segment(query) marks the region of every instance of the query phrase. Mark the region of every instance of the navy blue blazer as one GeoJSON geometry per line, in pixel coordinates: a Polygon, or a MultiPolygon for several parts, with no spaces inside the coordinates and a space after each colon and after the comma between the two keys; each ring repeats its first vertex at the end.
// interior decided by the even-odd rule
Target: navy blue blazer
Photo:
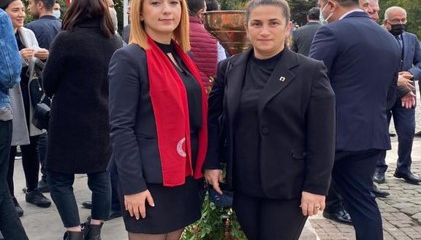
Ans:
{"type": "Polygon", "coordinates": [[[403,37],[404,47],[404,56],[403,60],[402,71],[408,71],[412,73],[414,77],[414,79],[419,80],[421,79],[421,51],[420,44],[416,35],[408,32],[403,32],[401,36],[403,37]]]}
{"type": "MultiPolygon", "coordinates": [[[[403,58],[401,71],[408,71],[414,76],[414,80],[421,80],[421,51],[420,44],[416,35],[408,32],[403,32],[401,36],[403,43],[403,58]]],[[[407,94],[410,90],[398,88],[398,92],[397,101],[400,101],[400,98],[407,94]]],[[[415,86],[414,83],[411,84],[415,86]]]]}
{"type": "Polygon", "coordinates": [[[395,38],[383,28],[370,19],[365,12],[352,12],[342,19],[321,27],[315,35],[310,52],[310,57],[323,61],[328,69],[328,73],[336,98],[337,123],[336,150],[353,151],[359,151],[371,149],[391,149],[386,111],[394,102],[393,96],[396,88],[397,75],[400,61],[400,49],[395,38]]]}
{"type": "MultiPolygon", "coordinates": [[[[260,146],[261,182],[263,191],[268,198],[287,199],[300,198],[302,191],[326,195],[329,187],[334,155],[334,145],[335,127],[334,94],[327,77],[325,68],[322,63],[285,49],[265,87],[258,100],[258,112],[260,135],[249,141],[260,141],[260,146]]],[[[244,53],[234,56],[219,63],[214,85],[209,97],[208,128],[208,154],[205,162],[204,169],[215,169],[220,167],[222,147],[220,143],[227,139],[227,183],[232,186],[233,163],[235,155],[234,138],[241,95],[248,60],[253,52],[250,50],[244,53]]]]}
{"type": "Polygon", "coordinates": [[[145,51],[137,45],[131,44],[116,51],[111,59],[109,69],[109,88],[110,136],[113,151],[109,166],[109,170],[117,173],[122,193],[127,195],[145,191],[147,187],[146,183],[162,183],[162,173],[160,157],[158,148],[156,128],[152,105],[149,93],[149,82],[146,55],[145,51]]]}

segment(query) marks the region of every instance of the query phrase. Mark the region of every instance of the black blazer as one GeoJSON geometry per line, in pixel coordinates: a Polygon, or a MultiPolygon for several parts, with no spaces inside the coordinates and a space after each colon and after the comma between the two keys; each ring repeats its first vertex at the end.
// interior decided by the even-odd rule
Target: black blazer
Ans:
{"type": "MultiPolygon", "coordinates": [[[[325,68],[321,62],[313,60],[285,49],[283,54],[262,93],[258,105],[258,113],[260,121],[260,134],[261,144],[261,167],[262,187],[268,198],[290,199],[300,197],[302,191],[325,195],[328,191],[334,156],[335,117],[334,94],[329,83],[325,68]]],[[[204,169],[214,169],[220,167],[221,138],[225,135],[227,139],[227,181],[232,186],[233,159],[235,155],[233,146],[234,132],[247,62],[253,52],[249,51],[225,60],[219,64],[214,86],[209,96],[209,140],[208,153],[204,169]]]]}
{"type": "Polygon", "coordinates": [[[137,45],[131,44],[115,52],[110,62],[109,73],[109,81],[110,136],[113,151],[109,167],[110,171],[115,171],[118,175],[122,193],[126,195],[137,193],[147,189],[146,183],[162,183],[162,174],[160,157],[158,148],[156,126],[149,91],[149,82],[145,51],[137,45]]]}

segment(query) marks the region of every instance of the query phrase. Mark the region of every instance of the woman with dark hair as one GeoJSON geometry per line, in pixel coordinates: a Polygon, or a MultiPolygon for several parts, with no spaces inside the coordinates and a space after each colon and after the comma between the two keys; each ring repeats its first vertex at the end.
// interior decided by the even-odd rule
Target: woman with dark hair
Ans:
{"type": "Polygon", "coordinates": [[[223,61],[219,65],[214,86],[209,97],[209,143],[207,159],[204,166],[206,179],[218,193],[222,193],[218,183],[221,177],[220,164],[221,142],[226,142],[227,182],[234,190],[233,206],[240,224],[249,240],[269,240],[273,239],[292,240],[298,239],[308,216],[312,216],[325,208],[325,198],[329,185],[334,156],[335,117],[334,94],[329,82],[324,65],[320,62],[292,52],[285,45],[291,28],[289,4],[284,0],[253,0],[248,3],[246,13],[246,31],[253,49],[223,61]]]}
{"type": "Polygon", "coordinates": [[[109,138],[108,109],[108,82],[107,75],[109,61],[112,55],[121,45],[121,40],[114,35],[114,29],[107,5],[104,0],[73,0],[63,20],[63,31],[58,34],[50,49],[50,57],[47,62],[44,71],[44,86],[46,94],[53,98],[49,130],[49,139],[47,154],[47,166],[51,195],[56,205],[65,228],[68,228],[63,239],[100,239],[100,233],[103,222],[108,217],[110,201],[110,189],[109,174],[106,169],[111,153],[109,138]],[[88,185],[92,193],[92,208],[90,221],[85,224],[82,232],[78,210],[72,186],[74,181],[74,174],[87,173],[88,177],[88,185]]]}

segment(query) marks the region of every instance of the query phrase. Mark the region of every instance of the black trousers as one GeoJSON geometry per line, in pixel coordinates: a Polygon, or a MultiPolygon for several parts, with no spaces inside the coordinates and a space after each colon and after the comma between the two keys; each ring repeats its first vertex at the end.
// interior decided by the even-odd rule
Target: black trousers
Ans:
{"type": "MultiPolygon", "coordinates": [[[[75,177],[75,174],[67,174],[48,171],[47,175],[47,179],[50,186],[50,190],[51,196],[56,206],[62,220],[64,227],[68,228],[72,227],[79,226],[81,222],[79,216],[78,207],[73,189],[73,185],[75,177]]],[[[108,218],[110,207],[110,198],[111,198],[109,173],[105,171],[101,172],[91,173],[87,173],[88,179],[88,186],[92,193],[92,206],[91,215],[93,219],[104,220],[108,218]]]]}
{"type": "Polygon", "coordinates": [[[0,121],[0,230],[5,238],[6,239],[27,240],[28,238],[17,214],[10,193],[6,178],[9,162],[9,156],[11,144],[12,132],[12,121],[0,121]]]}
{"type": "Polygon", "coordinates": [[[335,161],[332,173],[332,177],[337,187],[336,190],[341,194],[345,208],[350,213],[355,230],[357,240],[383,240],[382,218],[377,204],[375,200],[375,196],[371,193],[373,184],[372,177],[376,168],[377,161],[383,150],[375,150],[355,151],[337,151],[335,154],[335,161]]]}
{"type": "Polygon", "coordinates": [[[333,179],[332,180],[329,189],[328,194],[326,197],[326,206],[324,211],[330,213],[334,213],[344,209],[344,207],[342,203],[342,196],[340,196],[339,191],[338,193],[337,187],[333,179]]]}
{"type": "MultiPolygon", "coordinates": [[[[24,145],[20,146],[22,153],[22,164],[24,172],[26,183],[27,190],[31,191],[37,188],[38,184],[39,174],[40,160],[38,145],[39,136],[31,136],[29,145],[24,145]]],[[[14,167],[14,163],[17,150],[16,151],[17,146],[12,146],[10,150],[9,165],[9,169],[7,175],[7,180],[9,185],[9,189],[13,197],[14,195],[14,185],[13,181],[14,167]]]]}
{"type": "Polygon", "coordinates": [[[237,215],[237,217],[242,229],[249,240],[295,240],[299,238],[304,227],[307,217],[303,216],[300,206],[302,199],[285,200],[254,197],[249,195],[238,192],[234,192],[234,196],[233,207],[237,215]]]}

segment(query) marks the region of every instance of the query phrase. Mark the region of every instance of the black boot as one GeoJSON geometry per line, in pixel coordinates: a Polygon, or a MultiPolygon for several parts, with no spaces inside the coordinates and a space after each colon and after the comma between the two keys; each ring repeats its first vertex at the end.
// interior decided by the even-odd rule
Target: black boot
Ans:
{"type": "Polygon", "coordinates": [[[101,229],[103,224],[99,225],[91,225],[88,221],[85,225],[85,227],[84,231],[85,235],[84,240],[102,240],[101,235],[101,229]]]}
{"type": "Polygon", "coordinates": [[[79,232],[67,231],[64,235],[63,239],[66,240],[84,240],[84,237],[83,232],[79,232]]]}

